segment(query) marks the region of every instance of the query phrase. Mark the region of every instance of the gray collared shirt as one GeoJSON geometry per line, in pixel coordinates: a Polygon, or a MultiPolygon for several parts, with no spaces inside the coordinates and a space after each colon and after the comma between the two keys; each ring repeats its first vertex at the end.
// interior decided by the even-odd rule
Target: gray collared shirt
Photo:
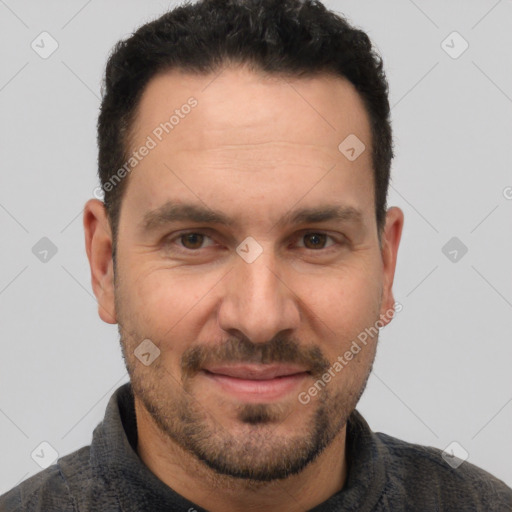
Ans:
{"type": "MultiPolygon", "coordinates": [[[[206,510],[184,498],[162,482],[146,467],[137,454],[137,432],[132,387],[127,383],[116,389],[108,404],[104,419],[94,430],[92,443],[60,459],[52,466],[31,477],[0,497],[0,512],[122,512],[157,512],[162,511],[201,512],[206,510]]],[[[445,462],[439,449],[412,444],[384,434],[373,432],[357,410],[350,416],[347,426],[348,475],[344,488],[326,501],[314,508],[311,512],[355,511],[359,512],[408,511],[483,511],[512,512],[512,490],[500,480],[466,461],[455,469],[445,462]]]]}

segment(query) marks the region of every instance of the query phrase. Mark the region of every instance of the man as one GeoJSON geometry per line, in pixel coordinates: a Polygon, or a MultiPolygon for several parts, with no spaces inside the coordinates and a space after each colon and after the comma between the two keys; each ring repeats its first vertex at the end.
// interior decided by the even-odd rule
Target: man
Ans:
{"type": "Polygon", "coordinates": [[[399,306],[394,300],[392,286],[403,221],[402,210],[386,206],[392,147],[387,85],[381,62],[366,36],[317,2],[293,0],[206,0],[174,9],[117,45],[107,65],[104,96],[98,125],[99,173],[106,201],[88,200],[84,213],[86,247],[100,317],[107,323],[117,323],[130,380],[112,395],[103,422],[95,429],[92,444],[66,456],[0,498],[1,511],[255,511],[512,510],[512,490],[495,477],[466,462],[455,469],[443,460],[440,450],[373,433],[356,408],[372,368],[380,328],[390,322],[399,306]]]}

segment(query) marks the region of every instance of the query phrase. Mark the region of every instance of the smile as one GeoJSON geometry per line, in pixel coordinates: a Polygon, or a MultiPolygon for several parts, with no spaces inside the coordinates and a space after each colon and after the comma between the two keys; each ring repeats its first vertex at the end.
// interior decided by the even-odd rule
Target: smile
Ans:
{"type": "Polygon", "coordinates": [[[224,392],[231,394],[244,401],[262,401],[277,400],[294,391],[305,378],[310,376],[309,372],[303,368],[287,365],[239,365],[235,366],[212,367],[203,369],[201,373],[214,385],[219,387],[224,392]]]}

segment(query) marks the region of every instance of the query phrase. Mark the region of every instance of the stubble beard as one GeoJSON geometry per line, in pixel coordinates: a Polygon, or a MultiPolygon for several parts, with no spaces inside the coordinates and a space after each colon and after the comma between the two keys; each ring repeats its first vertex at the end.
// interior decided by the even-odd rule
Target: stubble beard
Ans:
{"type": "MultiPolygon", "coordinates": [[[[375,347],[370,358],[367,371],[358,389],[340,388],[327,384],[309,404],[301,405],[302,425],[292,433],[279,426],[288,419],[281,404],[244,403],[236,407],[237,429],[231,431],[219,423],[193,393],[192,386],[194,379],[185,379],[182,383],[166,369],[160,356],[148,367],[142,365],[134,355],[134,350],[145,336],[140,336],[134,329],[124,330],[123,325],[128,326],[130,322],[125,323],[119,298],[121,294],[118,288],[115,295],[116,308],[122,353],[131,382],[133,392],[143,405],[152,421],[164,437],[192,456],[202,469],[209,468],[208,477],[214,483],[225,485],[232,480],[243,484],[248,488],[256,488],[300,473],[322,453],[342,431],[365,389],[372,370],[375,353],[375,347]]],[[[283,356],[282,361],[287,361],[286,357],[294,346],[284,342],[285,350],[279,355],[281,345],[271,345],[265,355],[260,356],[263,363],[268,356],[283,356]]],[[[325,358],[321,359],[319,349],[312,350],[312,361],[317,358],[318,368],[329,363],[325,358]]],[[[238,351],[238,347],[247,347],[243,342],[232,347],[231,353],[238,351]]]]}
{"type": "Polygon", "coordinates": [[[134,395],[140,400],[152,421],[162,434],[216,474],[239,480],[245,480],[248,487],[256,488],[260,484],[284,479],[301,472],[323,452],[341,432],[365,389],[371,370],[371,366],[360,389],[355,392],[347,392],[346,388],[334,392],[335,387],[326,385],[310,403],[300,406],[299,414],[303,417],[301,427],[294,432],[286,431],[280,426],[288,416],[281,405],[276,403],[245,403],[236,407],[237,428],[228,430],[213,415],[194,395],[192,389],[193,379],[187,380],[182,386],[165,368],[160,357],[149,368],[141,365],[132,353],[136,345],[135,340],[121,337],[121,344],[134,395]]]}

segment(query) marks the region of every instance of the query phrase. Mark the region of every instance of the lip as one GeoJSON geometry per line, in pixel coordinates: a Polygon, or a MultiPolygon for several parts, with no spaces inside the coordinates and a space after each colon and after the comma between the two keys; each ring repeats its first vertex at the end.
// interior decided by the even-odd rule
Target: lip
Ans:
{"type": "Polygon", "coordinates": [[[301,367],[295,365],[275,364],[268,365],[254,364],[245,364],[241,365],[232,365],[207,367],[203,369],[217,375],[221,375],[240,379],[255,380],[266,380],[273,379],[277,377],[284,377],[300,373],[304,373],[308,371],[301,367]]]}
{"type": "Polygon", "coordinates": [[[295,389],[304,379],[310,375],[308,371],[301,367],[286,365],[238,365],[234,366],[211,367],[203,369],[202,374],[210,381],[221,388],[223,392],[231,394],[244,401],[269,401],[281,398],[295,389]]]}

